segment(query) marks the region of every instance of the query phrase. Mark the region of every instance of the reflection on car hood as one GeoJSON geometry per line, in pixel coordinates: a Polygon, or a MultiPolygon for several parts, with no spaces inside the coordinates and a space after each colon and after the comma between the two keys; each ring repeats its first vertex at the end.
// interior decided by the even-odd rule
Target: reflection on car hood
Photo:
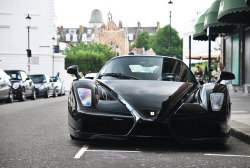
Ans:
{"type": "Polygon", "coordinates": [[[12,85],[13,84],[16,83],[20,83],[21,80],[11,80],[12,85]]]}
{"type": "Polygon", "coordinates": [[[141,80],[98,80],[111,89],[126,100],[131,106],[138,110],[139,109],[151,109],[160,110],[162,106],[163,101],[166,101],[169,97],[171,95],[184,83],[182,82],[173,82],[163,81],[141,80]]]}
{"type": "Polygon", "coordinates": [[[34,83],[35,87],[35,88],[39,88],[43,85],[45,84],[43,83],[34,83]]]}

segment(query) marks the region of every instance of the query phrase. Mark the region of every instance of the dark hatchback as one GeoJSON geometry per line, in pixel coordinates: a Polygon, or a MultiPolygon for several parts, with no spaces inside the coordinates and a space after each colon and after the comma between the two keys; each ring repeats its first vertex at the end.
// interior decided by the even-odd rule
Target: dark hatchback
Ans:
{"type": "Polygon", "coordinates": [[[5,101],[9,103],[12,103],[13,101],[13,96],[12,85],[10,79],[10,78],[1,68],[0,70],[0,99],[1,101],[5,101]]]}
{"type": "Polygon", "coordinates": [[[21,70],[5,70],[5,71],[11,78],[12,87],[13,89],[14,99],[16,99],[20,101],[25,101],[26,99],[27,98],[31,98],[29,99],[34,100],[36,99],[36,95],[35,88],[33,81],[29,78],[25,71],[21,70]]]}

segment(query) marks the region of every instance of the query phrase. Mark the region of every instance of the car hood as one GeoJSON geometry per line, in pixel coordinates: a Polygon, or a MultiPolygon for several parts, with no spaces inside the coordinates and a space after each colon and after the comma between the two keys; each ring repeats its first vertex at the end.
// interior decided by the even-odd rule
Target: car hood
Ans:
{"type": "Polygon", "coordinates": [[[13,84],[16,83],[20,83],[22,81],[20,80],[11,80],[12,85],[13,84]]]}
{"type": "Polygon", "coordinates": [[[43,85],[45,85],[45,83],[34,83],[35,87],[35,88],[39,88],[43,85]]]}
{"type": "Polygon", "coordinates": [[[169,97],[175,94],[175,97],[179,97],[174,100],[176,101],[180,100],[183,96],[176,96],[177,95],[182,95],[178,93],[186,94],[185,93],[191,88],[192,84],[190,83],[178,82],[164,81],[142,80],[97,80],[115,92],[128,102],[136,111],[145,117],[145,118],[150,117],[151,113],[152,112],[153,112],[157,115],[158,115],[163,106],[163,103],[167,101],[169,97]]]}

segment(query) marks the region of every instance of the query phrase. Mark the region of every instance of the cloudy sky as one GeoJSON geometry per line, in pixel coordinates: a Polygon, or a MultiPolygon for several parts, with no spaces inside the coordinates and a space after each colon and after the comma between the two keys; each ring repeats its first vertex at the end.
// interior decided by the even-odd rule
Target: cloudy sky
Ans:
{"type": "Polygon", "coordinates": [[[107,15],[109,11],[112,13],[114,22],[118,25],[119,20],[121,20],[124,26],[137,26],[137,22],[140,21],[142,26],[156,26],[157,21],[159,21],[161,26],[162,27],[169,24],[169,11],[172,10],[172,26],[178,31],[182,34],[184,30],[185,24],[195,16],[198,12],[202,12],[209,8],[214,0],[172,0],[173,4],[171,5],[168,4],[169,0],[122,0],[124,1],[116,0],[54,0],[55,4],[55,12],[57,19],[56,23],[58,27],[62,25],[65,27],[79,27],[79,25],[88,26],[92,10],[97,9],[101,10],[105,24],[107,20],[107,15]]]}

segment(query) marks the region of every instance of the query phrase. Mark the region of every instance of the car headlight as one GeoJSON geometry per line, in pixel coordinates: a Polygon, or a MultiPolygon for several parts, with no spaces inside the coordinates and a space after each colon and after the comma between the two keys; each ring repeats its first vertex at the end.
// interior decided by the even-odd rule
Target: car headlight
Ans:
{"type": "Polygon", "coordinates": [[[91,90],[86,88],[79,88],[77,89],[78,95],[83,106],[91,106],[91,90]]]}
{"type": "Polygon", "coordinates": [[[211,93],[210,96],[211,106],[213,111],[220,111],[221,107],[223,103],[224,98],[224,94],[222,93],[211,93]]]}
{"type": "Polygon", "coordinates": [[[14,83],[13,86],[14,90],[15,89],[19,88],[20,84],[18,83],[14,83]]]}
{"type": "Polygon", "coordinates": [[[45,87],[46,86],[42,85],[41,84],[40,89],[44,89],[45,87]]]}

